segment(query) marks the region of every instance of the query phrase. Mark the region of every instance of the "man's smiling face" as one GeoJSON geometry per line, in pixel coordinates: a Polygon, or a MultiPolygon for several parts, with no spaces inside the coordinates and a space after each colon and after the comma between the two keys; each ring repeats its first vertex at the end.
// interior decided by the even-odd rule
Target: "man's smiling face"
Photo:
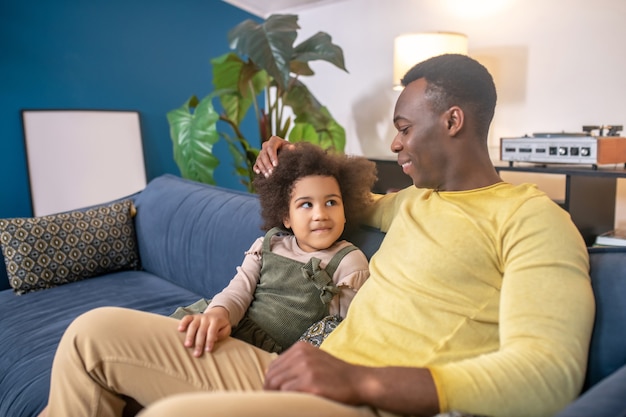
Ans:
{"type": "Polygon", "coordinates": [[[398,164],[402,166],[403,172],[411,177],[416,187],[438,189],[442,188],[445,176],[445,169],[447,162],[447,158],[443,141],[446,128],[445,114],[434,114],[426,96],[427,81],[422,78],[410,83],[403,91],[397,101],[394,114],[394,124],[398,132],[391,145],[391,150],[398,155],[398,164]]]}

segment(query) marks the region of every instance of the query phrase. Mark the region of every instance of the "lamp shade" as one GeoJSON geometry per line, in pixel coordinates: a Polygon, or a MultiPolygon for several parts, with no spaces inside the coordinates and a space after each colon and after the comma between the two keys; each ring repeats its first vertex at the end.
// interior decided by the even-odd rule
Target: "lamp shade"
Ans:
{"type": "Polygon", "coordinates": [[[467,36],[463,34],[450,32],[425,32],[419,33],[407,34],[396,37],[394,43],[394,76],[393,83],[394,89],[398,90],[402,89],[401,80],[408,70],[418,63],[432,57],[449,53],[467,54],[467,47],[468,43],[467,36]]]}

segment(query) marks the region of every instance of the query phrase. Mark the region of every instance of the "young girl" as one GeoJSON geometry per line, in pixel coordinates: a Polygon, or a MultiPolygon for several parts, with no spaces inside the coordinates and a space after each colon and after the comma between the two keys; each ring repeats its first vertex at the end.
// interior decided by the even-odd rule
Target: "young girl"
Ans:
{"type": "Polygon", "coordinates": [[[195,356],[201,356],[203,351],[210,351],[216,342],[230,336],[243,340],[267,351],[280,353],[296,342],[310,326],[328,316],[345,317],[350,303],[356,292],[369,276],[367,259],[363,253],[350,243],[340,239],[345,228],[359,225],[360,216],[371,202],[371,189],[376,179],[374,163],[364,158],[328,153],[317,146],[301,142],[280,153],[278,166],[270,177],[258,176],[253,183],[260,199],[263,228],[268,232],[253,243],[229,285],[212,299],[202,314],[183,315],[178,328],[179,332],[186,332],[185,347],[193,348],[195,356]]]}

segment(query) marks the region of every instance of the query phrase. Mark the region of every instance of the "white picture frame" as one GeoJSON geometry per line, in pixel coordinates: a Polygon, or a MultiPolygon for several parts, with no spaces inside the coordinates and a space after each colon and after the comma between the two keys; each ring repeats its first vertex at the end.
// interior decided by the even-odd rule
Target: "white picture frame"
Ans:
{"type": "Polygon", "coordinates": [[[130,195],[146,187],[146,174],[139,112],[119,110],[38,110],[24,109],[22,115],[33,215],[42,216],[81,208],[104,203],[130,195]]]}

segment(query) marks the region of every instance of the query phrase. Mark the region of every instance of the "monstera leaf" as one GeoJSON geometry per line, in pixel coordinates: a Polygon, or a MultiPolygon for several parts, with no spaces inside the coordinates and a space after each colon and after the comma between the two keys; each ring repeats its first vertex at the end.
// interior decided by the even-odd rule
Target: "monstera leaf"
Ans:
{"type": "Polygon", "coordinates": [[[209,96],[200,101],[193,95],[183,106],[167,113],[167,117],[170,127],[170,135],[173,141],[173,148],[174,158],[181,172],[182,177],[210,184],[215,184],[214,171],[219,164],[219,160],[212,154],[213,145],[220,139],[216,128],[216,124],[219,117],[212,104],[213,97],[209,96]]]}

